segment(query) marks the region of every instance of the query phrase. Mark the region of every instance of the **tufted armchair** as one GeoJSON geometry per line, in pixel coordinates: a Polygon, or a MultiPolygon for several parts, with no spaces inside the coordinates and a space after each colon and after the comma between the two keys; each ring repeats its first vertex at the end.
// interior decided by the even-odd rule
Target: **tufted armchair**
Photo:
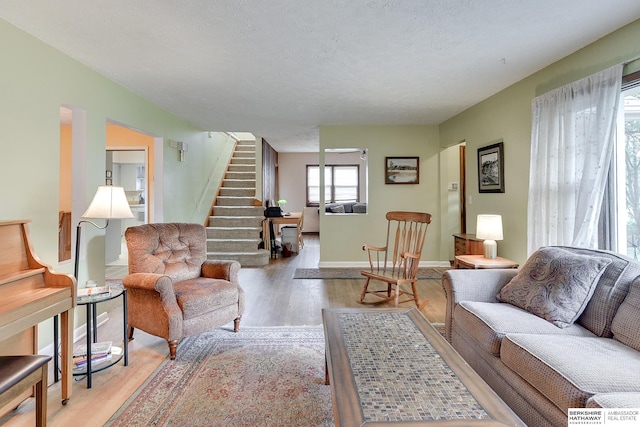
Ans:
{"type": "Polygon", "coordinates": [[[245,304],[244,292],[237,281],[240,264],[236,261],[212,261],[206,259],[206,229],[200,224],[170,223],[160,223],[129,227],[125,233],[128,250],[129,273],[122,282],[127,290],[129,333],[129,340],[133,339],[134,327],[167,340],[171,359],[175,360],[177,345],[182,337],[196,335],[234,321],[234,332],[238,331],[245,304]]]}

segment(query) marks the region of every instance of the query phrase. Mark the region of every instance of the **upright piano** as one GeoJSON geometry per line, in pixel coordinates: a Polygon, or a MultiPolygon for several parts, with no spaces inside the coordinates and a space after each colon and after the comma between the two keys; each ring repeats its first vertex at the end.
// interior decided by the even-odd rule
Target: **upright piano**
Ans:
{"type": "MultiPolygon", "coordinates": [[[[73,276],[66,274],[54,273],[48,265],[42,263],[35,254],[30,241],[28,227],[29,220],[18,220],[14,221],[0,221],[0,355],[38,354],[38,324],[59,314],[61,323],[60,344],[61,397],[64,405],[70,397],[72,392],[72,355],[76,282],[73,276]]],[[[0,415],[11,410],[31,394],[27,393],[0,409],[0,415]]]]}

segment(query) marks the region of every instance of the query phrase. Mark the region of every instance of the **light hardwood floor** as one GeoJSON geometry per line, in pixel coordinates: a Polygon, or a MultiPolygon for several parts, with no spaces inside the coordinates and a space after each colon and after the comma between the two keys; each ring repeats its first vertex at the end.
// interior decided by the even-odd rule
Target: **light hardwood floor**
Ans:
{"type": "MultiPolygon", "coordinates": [[[[305,245],[300,254],[272,260],[268,266],[257,268],[243,268],[240,273],[240,282],[246,293],[246,309],[240,326],[321,325],[321,308],[363,307],[356,302],[359,297],[363,280],[350,280],[292,279],[296,268],[316,268],[319,260],[319,240],[317,235],[305,235],[305,245]]],[[[61,404],[59,383],[51,385],[48,390],[48,425],[53,427],[82,426],[102,426],[144,382],[168,355],[168,349],[166,341],[137,330],[134,340],[130,342],[128,367],[119,364],[92,376],[93,388],[86,389],[86,380],[79,378],[74,384],[71,398],[65,407],[61,404]]],[[[431,323],[443,323],[445,314],[445,297],[439,280],[423,280],[418,283],[419,296],[431,300],[422,312],[431,323]]],[[[120,341],[122,336],[122,315],[121,298],[109,311],[109,321],[99,329],[99,340],[120,341]]],[[[12,426],[34,426],[33,399],[29,399],[15,410],[0,419],[0,425],[12,426]]],[[[126,269],[107,269],[107,277],[114,278],[125,274],[126,269]]],[[[232,324],[224,326],[232,331],[232,324]]]]}

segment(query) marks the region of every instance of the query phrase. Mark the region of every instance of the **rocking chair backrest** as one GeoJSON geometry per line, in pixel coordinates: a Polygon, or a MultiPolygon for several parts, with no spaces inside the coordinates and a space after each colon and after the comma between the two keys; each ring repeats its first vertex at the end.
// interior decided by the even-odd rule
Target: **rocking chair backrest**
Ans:
{"type": "Polygon", "coordinates": [[[395,211],[391,211],[386,214],[386,218],[388,222],[384,268],[385,271],[390,266],[391,270],[391,274],[398,274],[405,278],[412,278],[416,277],[420,258],[426,238],[427,228],[431,221],[431,215],[427,213],[395,211]],[[412,257],[404,258],[401,256],[406,253],[414,254],[412,257]]]}

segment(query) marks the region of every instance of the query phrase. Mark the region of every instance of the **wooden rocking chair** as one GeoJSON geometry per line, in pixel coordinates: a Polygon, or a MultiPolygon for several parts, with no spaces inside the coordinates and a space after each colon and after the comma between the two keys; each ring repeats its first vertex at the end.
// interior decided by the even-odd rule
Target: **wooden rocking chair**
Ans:
{"type": "Polygon", "coordinates": [[[394,299],[395,305],[413,300],[420,311],[430,302],[426,300],[420,302],[416,287],[418,268],[427,232],[427,228],[431,221],[431,215],[426,213],[393,211],[387,213],[385,217],[388,221],[386,243],[385,247],[378,247],[365,245],[362,249],[368,252],[370,270],[360,271],[366,279],[358,304],[380,304],[394,299]],[[386,289],[380,290],[369,290],[369,284],[372,279],[386,283],[386,289]],[[367,294],[379,298],[373,301],[364,301],[367,294]],[[407,295],[411,298],[400,301],[400,295],[407,295]]]}

